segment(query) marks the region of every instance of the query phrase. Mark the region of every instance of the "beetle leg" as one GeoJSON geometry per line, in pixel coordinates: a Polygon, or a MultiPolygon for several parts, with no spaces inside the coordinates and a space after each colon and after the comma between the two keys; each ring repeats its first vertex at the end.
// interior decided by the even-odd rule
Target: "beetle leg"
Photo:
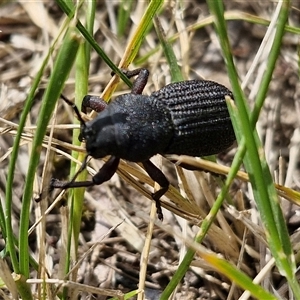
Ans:
{"type": "Polygon", "coordinates": [[[120,158],[113,156],[112,155],[109,159],[102,167],[93,177],[93,181],[94,185],[99,185],[106,181],[107,181],[116,173],[120,160],[120,158]]]}
{"type": "Polygon", "coordinates": [[[130,78],[137,75],[137,77],[133,83],[133,86],[131,92],[133,94],[142,94],[144,88],[147,83],[149,75],[149,71],[147,69],[143,68],[138,68],[140,69],[130,70],[123,70],[123,73],[129,78],[130,78]]]}
{"type": "MultiPolygon", "coordinates": [[[[133,86],[131,92],[133,94],[141,94],[144,88],[147,83],[149,75],[149,71],[147,69],[143,68],[137,68],[139,69],[129,70],[123,70],[122,68],[122,72],[129,78],[136,76],[138,76],[137,77],[133,83],[133,86]]],[[[85,113],[87,112],[87,108],[90,108],[98,113],[102,111],[106,108],[107,104],[108,103],[101,98],[97,96],[86,95],[83,99],[81,109],[81,111],[85,113]]]]}
{"type": "MultiPolygon", "coordinates": [[[[149,75],[149,71],[147,69],[143,68],[138,68],[133,70],[119,69],[129,78],[133,78],[131,77],[137,76],[137,77],[133,83],[133,86],[131,92],[133,94],[142,94],[144,88],[147,83],[149,75]]],[[[116,73],[112,72],[111,75],[113,75],[116,73]]]]}
{"type": "Polygon", "coordinates": [[[81,109],[82,112],[87,113],[87,108],[90,108],[98,113],[102,111],[107,107],[107,103],[101,98],[97,96],[86,95],[83,99],[81,109]]]}
{"type": "Polygon", "coordinates": [[[117,169],[119,164],[120,159],[114,156],[111,156],[110,158],[94,176],[93,176],[91,181],[74,181],[74,179],[68,182],[63,182],[56,179],[51,179],[50,186],[50,190],[54,188],[58,188],[65,189],[69,188],[86,187],[97,185],[99,185],[106,181],[107,181],[113,176],[117,169]]]}
{"type": "MultiPolygon", "coordinates": [[[[137,77],[133,83],[133,86],[131,92],[133,94],[142,94],[144,88],[147,83],[149,75],[149,71],[147,69],[143,68],[137,68],[139,69],[129,70],[123,70],[122,68],[122,72],[129,78],[136,76],[138,76],[137,77]]],[[[103,99],[97,96],[94,96],[88,95],[83,98],[82,104],[81,111],[85,113],[87,112],[87,108],[90,108],[94,110],[98,113],[102,111],[106,108],[107,104],[103,99]]]]}
{"type": "Polygon", "coordinates": [[[142,162],[142,163],[146,171],[152,179],[158,183],[161,187],[162,188],[152,194],[152,197],[156,203],[157,213],[158,217],[161,221],[163,220],[163,216],[160,202],[160,198],[168,191],[169,186],[169,182],[168,180],[161,170],[156,167],[150,160],[149,160],[142,162]]]}

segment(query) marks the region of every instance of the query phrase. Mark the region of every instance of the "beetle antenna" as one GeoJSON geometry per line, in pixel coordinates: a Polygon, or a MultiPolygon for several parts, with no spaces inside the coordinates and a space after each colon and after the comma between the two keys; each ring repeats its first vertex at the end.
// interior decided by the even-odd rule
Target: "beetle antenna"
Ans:
{"type": "Polygon", "coordinates": [[[61,98],[70,106],[71,106],[75,113],[77,117],[80,122],[80,124],[84,127],[86,127],[85,122],[81,116],[80,112],[78,108],[75,104],[62,94],[61,93],[61,98]]]}

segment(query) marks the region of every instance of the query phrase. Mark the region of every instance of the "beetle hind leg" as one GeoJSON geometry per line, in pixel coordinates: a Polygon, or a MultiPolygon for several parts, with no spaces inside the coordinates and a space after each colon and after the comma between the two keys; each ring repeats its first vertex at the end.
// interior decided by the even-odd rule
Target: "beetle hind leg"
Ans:
{"type": "Polygon", "coordinates": [[[169,182],[168,180],[161,170],[156,167],[150,160],[148,160],[142,163],[146,171],[153,180],[158,183],[161,187],[160,189],[152,194],[152,197],[156,204],[158,218],[162,221],[163,221],[163,215],[161,207],[160,199],[168,190],[169,186],[169,182]]]}

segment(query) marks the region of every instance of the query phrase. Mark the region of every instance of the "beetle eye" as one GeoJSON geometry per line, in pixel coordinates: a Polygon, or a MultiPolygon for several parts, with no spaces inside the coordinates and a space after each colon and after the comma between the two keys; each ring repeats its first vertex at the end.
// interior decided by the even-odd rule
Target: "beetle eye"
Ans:
{"type": "Polygon", "coordinates": [[[85,140],[89,140],[91,141],[95,139],[96,133],[94,129],[92,128],[94,127],[88,127],[84,126],[81,130],[81,134],[80,135],[81,139],[85,140]]]}

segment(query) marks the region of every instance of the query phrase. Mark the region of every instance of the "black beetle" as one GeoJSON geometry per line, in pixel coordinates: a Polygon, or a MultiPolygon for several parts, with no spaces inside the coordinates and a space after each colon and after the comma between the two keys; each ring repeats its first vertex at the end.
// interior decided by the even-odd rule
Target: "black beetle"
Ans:
{"type": "MultiPolygon", "coordinates": [[[[165,176],[149,159],[156,154],[171,154],[197,156],[203,156],[216,154],[225,150],[234,142],[235,136],[224,96],[233,97],[232,93],[224,86],[213,81],[199,80],[194,80],[172,83],[153,93],[149,96],[141,94],[147,82],[149,74],[148,70],[142,68],[130,71],[123,71],[128,78],[138,75],[133,84],[131,93],[120,95],[108,105],[101,98],[89,95],[84,98],[81,111],[86,112],[86,108],[89,107],[100,113],[95,119],[85,123],[82,119],[77,108],[73,106],[81,122],[81,136],[86,142],[87,157],[102,158],[111,154],[110,158],[90,181],[75,182],[73,181],[65,183],[52,178],[51,188],[87,187],[100,184],[110,179],[117,170],[120,159],[142,163],[149,176],[160,185],[161,189],[151,195],[155,201],[159,219],[163,219],[159,200],[168,190],[169,182],[165,176]]],[[[85,160],[83,167],[87,164],[85,160]]]]}

